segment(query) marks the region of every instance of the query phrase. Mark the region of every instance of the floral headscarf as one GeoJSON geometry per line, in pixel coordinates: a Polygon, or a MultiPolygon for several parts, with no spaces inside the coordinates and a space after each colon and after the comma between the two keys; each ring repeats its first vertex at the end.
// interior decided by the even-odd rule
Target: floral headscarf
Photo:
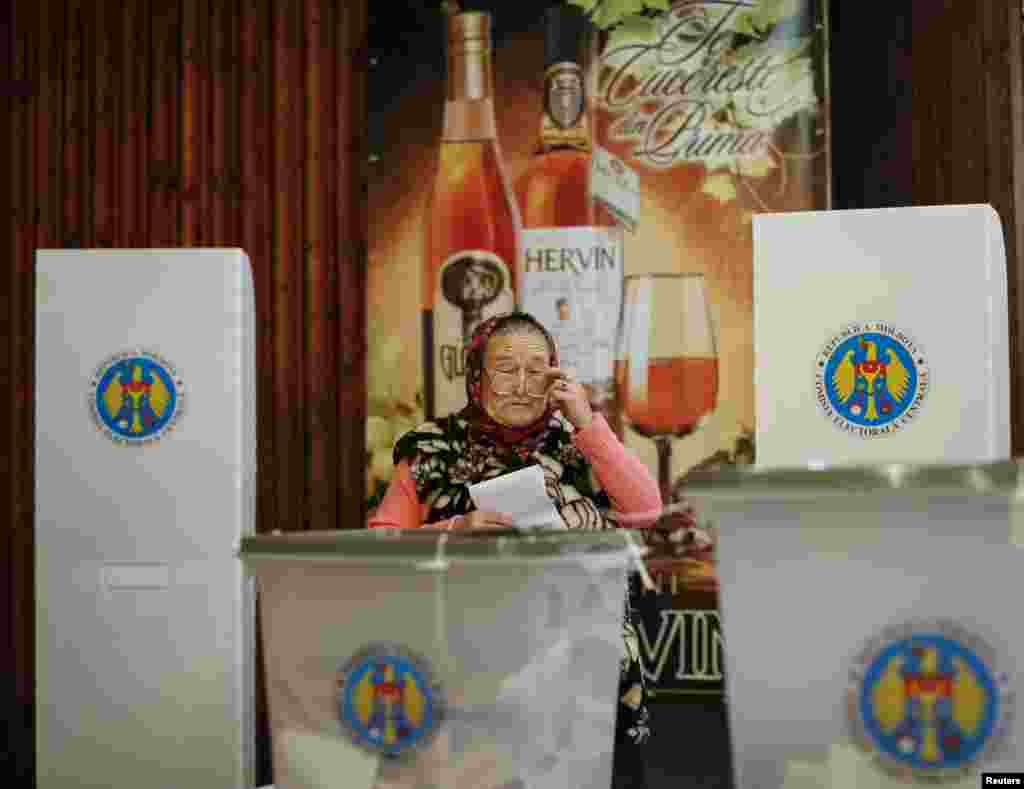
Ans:
{"type": "Polygon", "coordinates": [[[525,321],[535,327],[547,338],[552,349],[551,364],[557,367],[558,359],[554,343],[541,323],[526,313],[516,312],[488,319],[478,327],[467,345],[466,364],[467,406],[456,413],[424,424],[402,436],[396,444],[393,455],[395,465],[404,460],[408,462],[420,500],[430,505],[426,523],[437,522],[475,509],[467,488],[472,484],[532,465],[540,465],[544,472],[547,491],[568,528],[598,529],[610,527],[610,500],[593,473],[589,464],[572,441],[573,427],[549,406],[538,420],[522,428],[510,428],[495,421],[482,407],[484,361],[487,344],[494,333],[513,319],[525,321]]]}

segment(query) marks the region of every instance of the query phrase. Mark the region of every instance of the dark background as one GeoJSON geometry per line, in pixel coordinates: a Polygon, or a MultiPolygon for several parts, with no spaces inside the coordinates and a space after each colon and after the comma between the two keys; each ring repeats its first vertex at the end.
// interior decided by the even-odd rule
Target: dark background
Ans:
{"type": "MultiPolygon", "coordinates": [[[[5,259],[0,291],[0,641],[9,645],[0,655],[0,785],[17,787],[33,785],[32,375],[32,248],[42,246],[242,245],[253,258],[260,326],[260,529],[345,528],[362,498],[364,388],[362,353],[359,204],[378,117],[360,105],[360,84],[371,94],[370,108],[402,89],[415,89],[411,59],[425,40],[443,69],[438,1],[403,4],[389,0],[135,0],[21,0],[0,3],[0,93],[5,104],[0,173],[0,239],[5,259]],[[175,127],[180,102],[196,102],[205,126],[183,144],[202,158],[183,162],[180,151],[152,143],[155,128],[175,127]],[[300,126],[305,101],[321,109],[319,90],[344,99],[323,120],[324,159],[313,158],[300,126]],[[96,174],[110,169],[113,132],[137,160],[137,179],[123,192],[96,185],[96,174]],[[312,57],[293,18],[313,9],[333,25],[312,57]],[[109,29],[131,24],[148,31],[140,46],[127,34],[109,62],[99,54],[109,29]],[[246,35],[260,57],[245,66],[218,50],[218,40],[237,48],[246,35]],[[140,142],[124,132],[129,108],[148,107],[140,142]],[[323,277],[326,303],[316,306],[317,289],[294,285],[311,273],[323,277]],[[122,215],[138,205],[149,225],[121,228],[122,215]],[[326,82],[303,84],[303,70],[316,60],[326,82]],[[199,56],[184,62],[184,35],[196,35],[199,56]],[[232,93],[244,78],[257,87],[239,103],[232,93]],[[239,127],[246,133],[238,151],[223,151],[223,139],[236,140],[239,127]],[[323,206],[323,222],[311,222],[306,205],[323,206]],[[38,151],[53,152],[28,167],[23,163],[38,151]],[[359,9],[368,9],[368,33],[363,36],[359,9]],[[126,97],[121,81],[134,85],[137,96],[126,97]],[[322,170],[340,174],[341,184],[322,177],[322,170]],[[181,75],[190,69],[197,82],[184,84],[181,75]]],[[[843,208],[987,202],[1002,216],[1008,255],[1015,456],[1020,453],[1022,432],[1020,328],[1024,314],[1020,239],[1024,204],[1021,9],[1016,0],[897,0],[876,5],[832,0],[829,14],[833,206],[843,208]]],[[[730,786],[727,731],[721,700],[658,705],[649,766],[652,788],[730,786]]],[[[466,6],[495,12],[498,38],[536,23],[544,3],[502,0],[466,6]]],[[[264,758],[259,783],[269,783],[269,762],[264,758]]]]}

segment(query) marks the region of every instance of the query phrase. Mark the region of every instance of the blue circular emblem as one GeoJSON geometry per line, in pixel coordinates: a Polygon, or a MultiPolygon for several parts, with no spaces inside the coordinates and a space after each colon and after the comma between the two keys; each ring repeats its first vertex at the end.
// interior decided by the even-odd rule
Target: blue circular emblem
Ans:
{"type": "Polygon", "coordinates": [[[922,347],[906,332],[884,321],[864,324],[852,324],[830,339],[816,358],[816,393],[818,402],[825,414],[839,429],[866,438],[888,435],[903,429],[919,414],[930,385],[930,372],[922,347]]]}
{"type": "Polygon", "coordinates": [[[370,644],[351,658],[341,670],[337,692],[339,719],[345,731],[357,745],[387,756],[397,756],[423,748],[432,740],[444,718],[445,711],[442,692],[425,659],[397,644],[370,644]]]}
{"type": "Polygon", "coordinates": [[[894,626],[872,641],[855,661],[847,694],[847,710],[855,742],[885,771],[902,777],[924,781],[961,780],[990,758],[1004,738],[1012,717],[1012,695],[1008,677],[1000,668],[991,647],[955,623],[939,620],[894,626]]]}
{"type": "Polygon", "coordinates": [[[98,368],[90,383],[90,406],[96,424],[114,443],[139,445],[157,441],[177,424],[183,411],[184,395],[183,382],[172,365],[157,354],[138,349],[113,355],[98,368]]]}

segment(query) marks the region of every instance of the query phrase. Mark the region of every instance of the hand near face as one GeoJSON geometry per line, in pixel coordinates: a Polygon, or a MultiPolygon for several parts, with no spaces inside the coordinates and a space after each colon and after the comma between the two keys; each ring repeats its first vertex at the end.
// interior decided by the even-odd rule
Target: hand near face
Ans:
{"type": "Polygon", "coordinates": [[[577,429],[581,429],[589,425],[593,418],[593,412],[591,408],[585,387],[574,380],[571,373],[561,368],[550,368],[548,372],[555,379],[548,388],[548,396],[551,402],[577,429]]]}

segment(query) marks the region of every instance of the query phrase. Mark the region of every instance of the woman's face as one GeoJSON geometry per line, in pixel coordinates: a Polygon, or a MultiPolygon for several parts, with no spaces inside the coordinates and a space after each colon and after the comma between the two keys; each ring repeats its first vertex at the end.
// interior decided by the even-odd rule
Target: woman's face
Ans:
{"type": "Polygon", "coordinates": [[[482,384],[482,405],[486,413],[499,423],[511,427],[524,427],[534,422],[542,416],[546,407],[546,398],[529,397],[526,393],[520,370],[525,370],[527,375],[548,369],[549,349],[544,337],[533,332],[492,337],[488,342],[484,357],[484,372],[482,384]],[[506,395],[500,395],[493,391],[493,376],[499,372],[514,373],[520,380],[514,393],[506,395]]]}

